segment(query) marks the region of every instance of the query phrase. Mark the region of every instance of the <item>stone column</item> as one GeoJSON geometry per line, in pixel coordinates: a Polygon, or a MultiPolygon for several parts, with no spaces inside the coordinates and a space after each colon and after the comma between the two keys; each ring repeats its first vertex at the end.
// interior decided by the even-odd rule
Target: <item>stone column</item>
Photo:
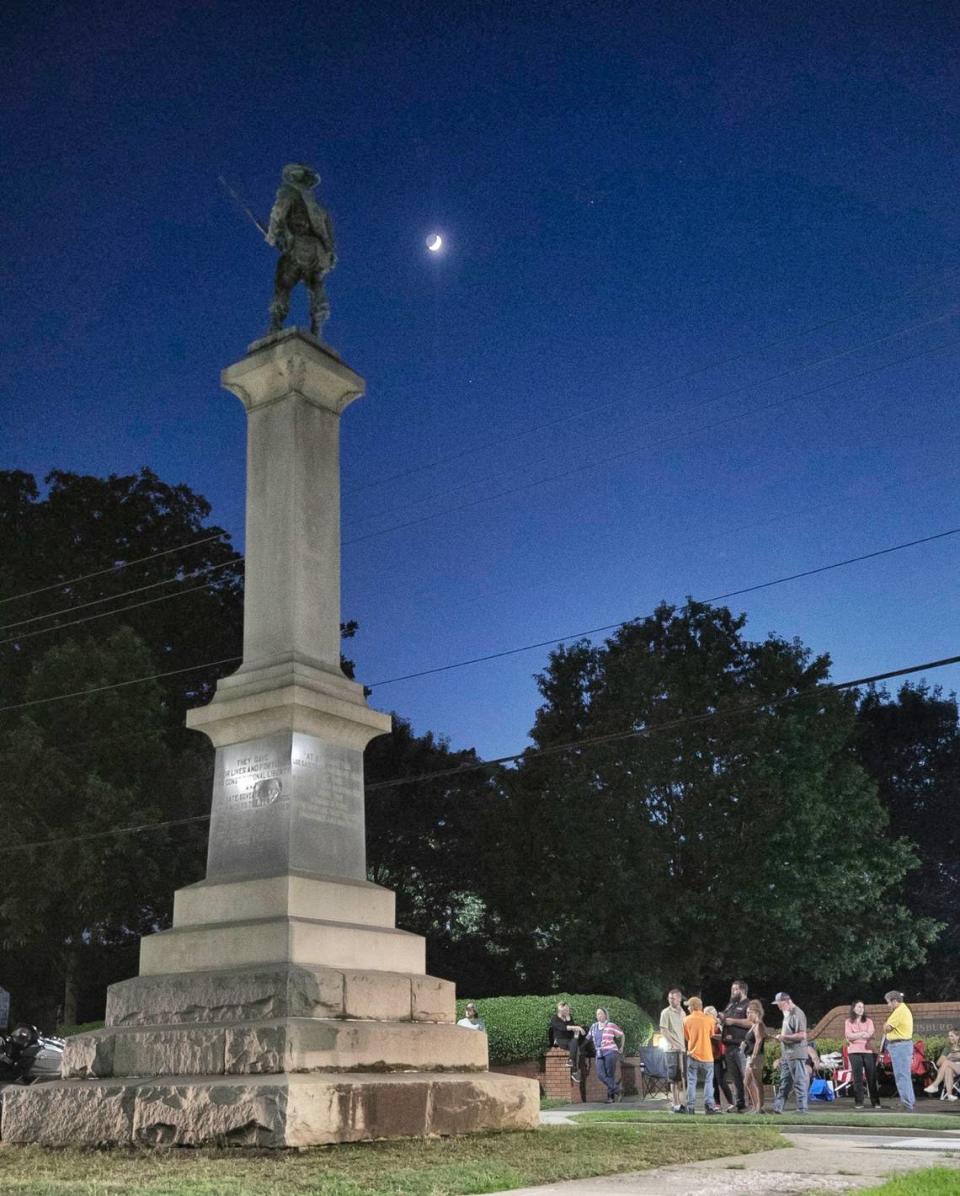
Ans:
{"type": "Polygon", "coordinates": [[[223,384],[243,401],[248,413],[247,536],[243,665],[221,681],[209,706],[189,711],[188,725],[207,734],[217,751],[206,879],[175,893],[173,928],[142,938],[139,975],[108,990],[105,1030],[68,1039],[61,1082],[3,1091],[2,1140],[60,1145],[228,1143],[257,1146],[306,1146],[340,1141],[534,1127],[539,1117],[537,1081],[488,1073],[486,1034],[456,1027],[453,984],[425,975],[425,942],[394,926],[394,894],[365,879],[363,749],[369,740],[390,730],[390,717],[368,708],[361,686],[343,676],[339,666],[339,419],[365,385],[331,350],[295,328],[255,343],[240,362],[224,371],[223,384]]]}
{"type": "Polygon", "coordinates": [[[290,869],[358,880],[366,880],[362,752],[370,738],[390,730],[390,718],[368,708],[360,685],[346,678],[340,668],[340,546],[339,425],[342,411],[364,391],[364,381],[328,349],[294,329],[254,343],[248,355],[222,373],[222,385],[240,398],[248,414],[246,541],[243,662],[237,672],[221,681],[210,705],[189,712],[188,726],[206,732],[217,749],[207,880],[272,874],[290,869]]]}

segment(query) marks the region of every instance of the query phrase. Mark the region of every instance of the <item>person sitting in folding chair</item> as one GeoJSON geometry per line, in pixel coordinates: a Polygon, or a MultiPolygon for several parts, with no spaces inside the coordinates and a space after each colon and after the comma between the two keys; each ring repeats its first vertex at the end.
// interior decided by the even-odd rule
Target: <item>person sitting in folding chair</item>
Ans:
{"type": "Polygon", "coordinates": [[[955,1101],[959,1099],[954,1089],[960,1086],[960,1030],[952,1027],[948,1032],[948,1045],[938,1061],[935,1079],[923,1089],[927,1094],[936,1095],[942,1088],[941,1099],[955,1101]]]}

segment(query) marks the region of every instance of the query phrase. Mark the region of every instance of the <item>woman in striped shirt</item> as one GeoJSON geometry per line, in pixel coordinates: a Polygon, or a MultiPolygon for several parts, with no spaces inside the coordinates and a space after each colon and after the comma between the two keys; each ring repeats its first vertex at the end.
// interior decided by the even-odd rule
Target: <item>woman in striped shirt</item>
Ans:
{"type": "Polygon", "coordinates": [[[607,1088],[608,1092],[607,1100],[610,1104],[620,1097],[620,1087],[617,1077],[617,1067],[625,1041],[625,1033],[621,1028],[610,1020],[607,1010],[602,1007],[597,1007],[595,1015],[597,1020],[590,1026],[589,1035],[595,1049],[597,1064],[597,1075],[607,1088]]]}

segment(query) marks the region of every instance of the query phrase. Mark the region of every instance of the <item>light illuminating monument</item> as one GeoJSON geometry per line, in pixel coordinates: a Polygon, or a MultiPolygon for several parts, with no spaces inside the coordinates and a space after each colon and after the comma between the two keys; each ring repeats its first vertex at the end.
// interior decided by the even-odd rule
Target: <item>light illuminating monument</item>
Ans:
{"type": "Polygon", "coordinates": [[[329,220],[313,199],[314,173],[297,165],[286,169],[268,235],[281,250],[271,332],[222,375],[223,386],[242,400],[248,416],[246,543],[243,664],[220,682],[210,705],[190,711],[188,725],[207,734],[217,750],[206,879],[175,893],[173,928],[142,939],[139,976],[109,988],[105,1029],[68,1039],[60,1082],[4,1091],[0,1137],[12,1143],[300,1146],[375,1138],[531,1128],[538,1121],[538,1083],[488,1072],[487,1035],[455,1026],[454,984],[425,975],[425,940],[394,927],[394,893],[366,881],[362,750],[372,738],[390,731],[390,717],[367,707],[362,686],[344,677],[340,667],[339,423],[343,410],[364,391],[364,382],[333,351],[299,329],[278,330],[292,286],[302,279],[311,289],[312,330],[317,333],[327,310],[321,279],[334,262],[329,220]]]}

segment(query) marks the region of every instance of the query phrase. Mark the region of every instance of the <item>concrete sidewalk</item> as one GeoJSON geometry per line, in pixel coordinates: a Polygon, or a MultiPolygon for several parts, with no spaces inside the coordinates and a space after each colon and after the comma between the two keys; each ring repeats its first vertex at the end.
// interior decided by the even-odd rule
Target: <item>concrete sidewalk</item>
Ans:
{"type": "Polygon", "coordinates": [[[820,1135],[811,1132],[791,1133],[785,1126],[784,1136],[790,1146],[753,1155],[738,1155],[640,1172],[572,1181],[512,1191],[511,1196],[725,1196],[742,1193],[752,1196],[799,1196],[804,1193],[847,1192],[881,1183],[891,1175],[936,1165],[957,1167],[960,1192],[960,1139],[956,1135],[915,1137],[832,1133],[820,1135]]]}

